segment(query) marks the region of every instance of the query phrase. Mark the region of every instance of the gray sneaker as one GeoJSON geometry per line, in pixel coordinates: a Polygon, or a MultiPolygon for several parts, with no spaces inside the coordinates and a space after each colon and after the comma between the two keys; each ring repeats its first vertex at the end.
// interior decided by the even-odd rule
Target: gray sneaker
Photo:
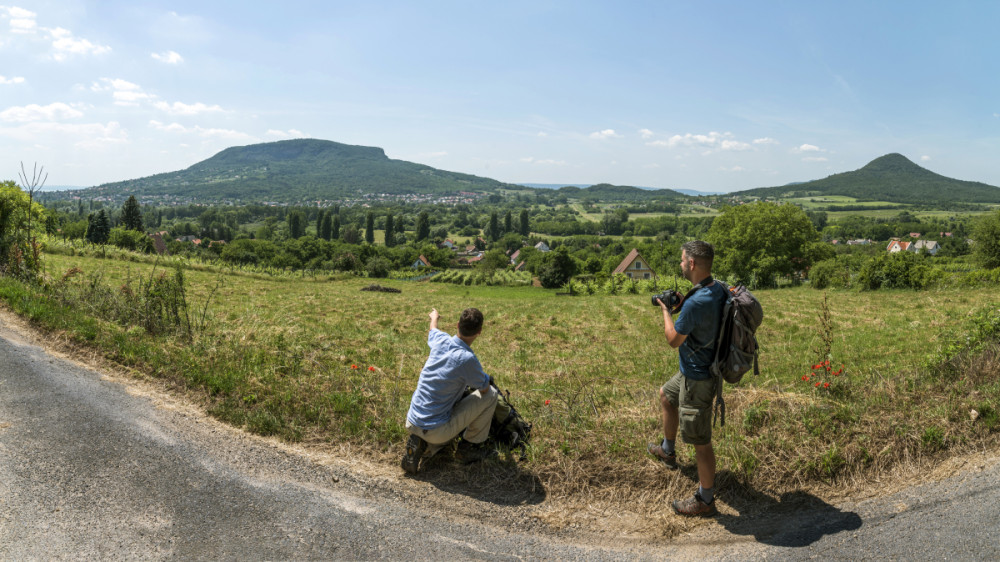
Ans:
{"type": "Polygon", "coordinates": [[[407,442],[405,452],[401,462],[401,466],[406,473],[415,474],[418,470],[420,461],[428,445],[428,443],[417,435],[411,434],[407,442]]]}

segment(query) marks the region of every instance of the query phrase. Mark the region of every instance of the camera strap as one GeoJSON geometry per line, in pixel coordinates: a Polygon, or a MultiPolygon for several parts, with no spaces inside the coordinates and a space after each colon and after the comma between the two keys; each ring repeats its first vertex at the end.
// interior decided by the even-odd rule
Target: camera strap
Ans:
{"type": "Polygon", "coordinates": [[[700,289],[705,287],[713,283],[714,281],[713,277],[710,275],[693,286],[690,290],[686,293],[682,302],[686,301],[687,299],[700,289]]]}

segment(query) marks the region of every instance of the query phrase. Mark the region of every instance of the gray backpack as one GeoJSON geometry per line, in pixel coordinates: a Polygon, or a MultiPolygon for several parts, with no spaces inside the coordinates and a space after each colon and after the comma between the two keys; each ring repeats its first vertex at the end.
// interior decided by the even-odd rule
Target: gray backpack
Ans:
{"type": "MultiPolygon", "coordinates": [[[[760,303],[744,285],[731,287],[718,281],[727,292],[715,349],[715,356],[710,368],[712,374],[731,384],[737,384],[752,367],[755,375],[759,375],[758,358],[758,344],[754,333],[762,322],[763,312],[760,303]]],[[[725,405],[722,395],[722,385],[720,380],[717,384],[717,397],[714,412],[721,417],[721,426],[725,425],[725,405]]]]}

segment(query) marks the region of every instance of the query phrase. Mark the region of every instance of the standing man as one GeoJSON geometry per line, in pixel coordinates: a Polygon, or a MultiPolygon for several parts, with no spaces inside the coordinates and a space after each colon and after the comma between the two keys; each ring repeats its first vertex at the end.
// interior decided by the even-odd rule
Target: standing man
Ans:
{"type": "Polygon", "coordinates": [[[457,459],[466,464],[486,459],[495,452],[485,444],[498,398],[498,394],[470,346],[481,332],[484,319],[479,309],[467,308],[462,312],[458,324],[458,334],[452,337],[437,328],[439,313],[435,308],[430,313],[430,327],[428,339],[430,354],[421,372],[404,425],[410,434],[400,466],[408,473],[416,473],[422,457],[429,457],[464,431],[463,439],[458,446],[457,459]],[[476,390],[463,398],[463,394],[468,386],[476,390]]]}
{"type": "Polygon", "coordinates": [[[709,372],[715,351],[715,345],[726,295],[724,288],[713,280],[711,274],[714,252],[712,245],[702,241],[690,241],[682,245],[681,268],[684,278],[695,285],[679,305],[679,314],[675,323],[667,305],[658,299],[663,315],[665,336],[671,347],[679,350],[680,371],[662,386],[660,394],[664,438],[662,442],[649,444],[647,451],[671,469],[676,469],[675,439],[679,428],[684,442],[694,446],[700,487],[691,498],[673,502],[673,509],[680,515],[710,517],[718,513],[714,503],[714,490],[716,467],[714,451],[711,443],[712,425],[712,399],[715,394],[717,379],[709,372]]]}

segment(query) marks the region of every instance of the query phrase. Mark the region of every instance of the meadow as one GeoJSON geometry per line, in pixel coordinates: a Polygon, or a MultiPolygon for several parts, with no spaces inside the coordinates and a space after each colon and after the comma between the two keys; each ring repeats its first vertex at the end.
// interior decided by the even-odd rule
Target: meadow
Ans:
{"type": "MultiPolygon", "coordinates": [[[[107,358],[167,382],[199,399],[212,415],[253,432],[298,442],[344,446],[377,462],[397,465],[405,435],[403,420],[427,351],[428,312],[434,307],[442,314],[441,328],[451,333],[463,307],[482,309],[487,322],[474,347],[482,363],[534,427],[531,448],[517,470],[543,486],[549,499],[589,512],[613,509],[642,516],[663,512],[664,501],[691,493],[693,471],[667,472],[644,452],[648,442],[660,439],[657,388],[678,369],[677,354],[665,341],[660,310],[652,306],[648,294],[569,296],[535,287],[473,286],[399,280],[377,280],[401,293],[362,292],[373,280],[348,275],[315,277],[246,275],[206,267],[183,271],[188,313],[198,328],[189,334],[160,335],[88,316],[87,299],[59,301],[8,280],[0,280],[0,296],[17,312],[70,339],[101,350],[107,358]]],[[[949,288],[926,291],[818,291],[805,286],[756,292],[766,315],[759,333],[761,374],[724,389],[728,408],[725,427],[716,427],[715,442],[723,501],[804,489],[828,495],[864,488],[866,482],[995,441],[1000,428],[996,356],[964,366],[961,351],[982,310],[997,312],[995,288],[949,288]]],[[[125,294],[139,280],[174,274],[173,270],[152,264],[81,256],[45,255],[45,267],[52,286],[66,296],[98,283],[125,294]]],[[[680,462],[693,467],[693,449],[680,447],[680,462]]]]}

